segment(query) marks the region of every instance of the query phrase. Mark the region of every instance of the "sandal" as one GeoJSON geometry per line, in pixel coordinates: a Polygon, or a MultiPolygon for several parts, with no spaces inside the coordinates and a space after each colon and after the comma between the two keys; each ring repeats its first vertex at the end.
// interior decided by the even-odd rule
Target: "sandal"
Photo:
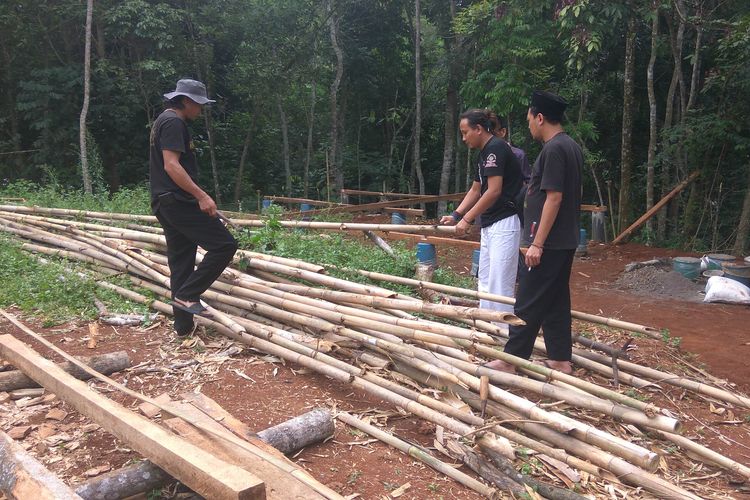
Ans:
{"type": "Polygon", "coordinates": [[[179,309],[190,314],[196,315],[208,318],[212,317],[208,310],[204,307],[198,302],[196,302],[188,306],[178,299],[173,300],[169,304],[174,308],[179,309]]]}

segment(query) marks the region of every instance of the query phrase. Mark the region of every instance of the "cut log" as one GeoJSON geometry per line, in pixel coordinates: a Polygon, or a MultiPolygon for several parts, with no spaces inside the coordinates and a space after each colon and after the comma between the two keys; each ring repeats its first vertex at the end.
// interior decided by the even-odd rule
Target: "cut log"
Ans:
{"type": "Polygon", "coordinates": [[[11,335],[1,335],[0,340],[0,354],[37,382],[137,451],[148,458],[195,491],[207,498],[228,499],[265,499],[264,483],[254,475],[215,457],[202,449],[167,431],[145,418],[130,411],[121,405],[95,392],[84,383],[67,374],[53,363],[39,355],[11,335]]]}
{"type": "MultiPolygon", "coordinates": [[[[113,498],[126,498],[158,488],[174,479],[147,459],[138,463],[93,478],[76,487],[76,493],[86,500],[107,500],[113,498]]],[[[328,410],[319,408],[294,418],[288,421],[258,433],[258,438],[288,455],[293,454],[305,447],[316,442],[320,442],[332,436],[335,430],[332,415],[328,410]]],[[[224,418],[219,422],[226,426],[228,420],[224,418]]]]}
{"type": "Polygon", "coordinates": [[[66,500],[81,499],[78,495],[16,443],[6,434],[0,431],[0,491],[8,498],[14,500],[38,499],[43,500],[66,500]]]}
{"type": "Polygon", "coordinates": [[[335,428],[331,413],[326,409],[318,408],[280,424],[259,432],[258,437],[265,442],[270,444],[285,454],[291,454],[311,444],[323,441],[334,435],[335,428]]]}
{"type": "MultiPolygon", "coordinates": [[[[126,369],[130,366],[130,362],[127,352],[123,351],[116,352],[88,357],[80,357],[79,359],[97,371],[106,375],[126,369]]],[[[37,383],[22,372],[17,370],[13,370],[0,373],[0,391],[14,391],[18,389],[35,388],[40,386],[37,383]]],[[[64,371],[81,380],[88,380],[92,376],[70,363],[66,362],[58,365],[64,371]]]]}

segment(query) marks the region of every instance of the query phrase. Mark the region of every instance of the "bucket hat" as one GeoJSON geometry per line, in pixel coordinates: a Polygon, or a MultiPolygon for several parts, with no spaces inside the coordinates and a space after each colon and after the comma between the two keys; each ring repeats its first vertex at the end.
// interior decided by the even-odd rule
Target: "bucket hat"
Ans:
{"type": "Polygon", "coordinates": [[[199,81],[191,79],[180,79],[177,83],[175,91],[165,94],[164,97],[168,100],[170,100],[177,96],[184,95],[197,103],[203,105],[217,102],[214,100],[208,99],[205,85],[199,81]]]}

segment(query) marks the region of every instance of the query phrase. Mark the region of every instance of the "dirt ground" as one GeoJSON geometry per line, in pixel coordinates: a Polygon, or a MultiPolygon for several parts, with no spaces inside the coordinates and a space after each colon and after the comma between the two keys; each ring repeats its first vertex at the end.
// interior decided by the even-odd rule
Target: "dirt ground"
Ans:
{"type": "MultiPolygon", "coordinates": [[[[74,323],[45,329],[26,316],[27,323],[69,353],[89,355],[127,349],[134,369],[113,376],[132,389],[154,396],[167,392],[174,397],[185,391],[202,391],[255,430],[262,430],[320,405],[370,416],[374,422],[408,440],[432,448],[435,428],[369,395],[301,368],[247,349],[231,358],[222,355],[232,342],[206,333],[186,340],[174,338],[165,319],[149,328],[101,327],[102,337],[95,349],[87,349],[88,326],[74,323]]],[[[652,339],[634,338],[633,360],[701,378],[685,361],[729,382],[731,386],[746,393],[750,392],[750,307],[711,304],[641,293],[641,289],[618,283],[626,263],[685,254],[630,244],[618,247],[590,246],[588,256],[575,260],[572,279],[573,309],[649,325],[669,332],[670,337],[681,339],[679,348],[652,339]],[[680,352],[695,354],[686,358],[680,352]]],[[[339,423],[332,441],[307,448],[293,458],[319,480],[346,495],[358,495],[362,498],[391,498],[388,493],[410,482],[410,486],[400,498],[423,499],[479,498],[474,493],[407,456],[339,423]]],[[[0,405],[0,426],[5,430],[28,424],[33,430],[20,443],[71,485],[109,469],[116,469],[140,456],[99,428],[85,427],[90,422],[61,401],[54,400],[21,409],[12,401],[0,405]],[[49,410],[60,407],[67,414],[61,422],[47,418],[49,410]]],[[[652,401],[675,412],[685,422],[685,434],[742,463],[750,464],[750,429],[747,411],[723,407],[667,385],[665,390],[647,394],[652,401]]],[[[665,460],[661,469],[704,497],[741,499],[748,491],[722,470],[675,458],[664,443],[665,460]]],[[[456,246],[437,249],[441,264],[468,274],[471,263],[471,249],[456,246]]],[[[576,322],[575,326],[601,341],[622,344],[630,335],[604,327],[593,327],[576,322]]],[[[11,333],[49,356],[48,352],[4,320],[0,322],[0,334],[11,333]]],[[[91,385],[134,410],[137,404],[97,382],[91,385]]],[[[548,470],[531,467],[532,473],[547,481],[558,481],[548,470]]],[[[624,493],[637,498],[648,498],[633,488],[621,488],[624,493]]],[[[622,498],[617,493],[601,491],[601,497],[622,498]]],[[[612,429],[611,420],[600,425],[612,429]]]]}

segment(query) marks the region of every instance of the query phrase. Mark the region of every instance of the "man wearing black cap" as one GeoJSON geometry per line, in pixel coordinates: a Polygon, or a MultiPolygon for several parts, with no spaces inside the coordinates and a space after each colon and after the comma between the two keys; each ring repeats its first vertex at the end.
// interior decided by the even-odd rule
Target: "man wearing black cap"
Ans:
{"type": "MultiPolygon", "coordinates": [[[[544,363],[547,367],[572,374],[571,308],[569,282],[573,259],[579,236],[579,218],[581,198],[581,175],[583,164],[582,150],[564,131],[561,124],[567,103],[561,97],[548,92],[534,91],[527,115],[530,132],[533,138],[545,144],[534,165],[524,204],[524,227],[522,235],[523,244],[528,246],[525,256],[525,266],[521,269],[514,313],[527,323],[523,326],[510,326],[505,352],[527,359],[531,356],[535,339],[542,326],[548,358],[544,363]]],[[[514,366],[497,359],[487,366],[512,373],[514,366]]]]}
{"type": "Polygon", "coordinates": [[[198,170],[193,143],[186,123],[200,117],[203,106],[216,101],[208,99],[205,84],[194,80],[182,79],[177,82],[176,91],[163,95],[167,101],[166,108],[155,121],[152,127],[150,139],[150,177],[152,210],[162,226],[166,240],[174,316],[174,327],[178,335],[189,335],[194,329],[193,315],[206,315],[206,311],[200,303],[200,295],[207,290],[223,271],[231,260],[237,248],[237,242],[217,217],[217,208],[213,199],[197,185],[198,170]],[[195,267],[196,254],[198,245],[207,252],[199,266],[195,267]]]}

